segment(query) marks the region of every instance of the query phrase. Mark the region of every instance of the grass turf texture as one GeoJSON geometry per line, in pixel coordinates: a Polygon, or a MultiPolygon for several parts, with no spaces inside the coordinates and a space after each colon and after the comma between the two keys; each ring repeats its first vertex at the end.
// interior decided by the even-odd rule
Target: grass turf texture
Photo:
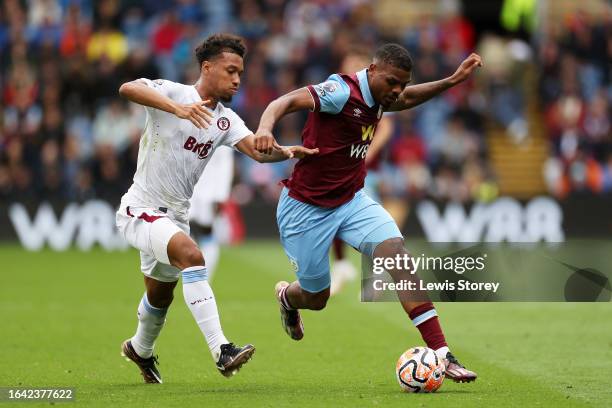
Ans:
{"type": "MultiPolygon", "coordinates": [[[[394,366],[399,355],[409,347],[423,344],[417,330],[412,326],[397,303],[359,304],[357,281],[331,300],[323,312],[304,312],[306,336],[300,343],[290,340],[282,330],[272,288],[279,279],[293,279],[281,246],[275,242],[252,242],[242,246],[224,249],[213,283],[226,336],[238,344],[253,342],[258,349],[253,360],[236,376],[226,380],[216,371],[202,335],[184,304],[179,286],[155,352],[159,354],[164,385],[144,385],[136,367],[119,356],[121,342],[133,334],[136,324],[136,308],[143,290],[137,252],[108,253],[98,250],[86,253],[76,251],[27,253],[16,246],[0,246],[3,268],[0,298],[2,325],[0,340],[0,386],[75,387],[77,406],[214,407],[410,406],[415,407],[482,406],[604,406],[612,404],[612,329],[610,304],[516,303],[437,304],[441,320],[454,353],[480,376],[474,384],[455,384],[448,380],[436,394],[402,394],[394,376],[394,366]]],[[[33,403],[27,406],[50,405],[33,403]]]]}

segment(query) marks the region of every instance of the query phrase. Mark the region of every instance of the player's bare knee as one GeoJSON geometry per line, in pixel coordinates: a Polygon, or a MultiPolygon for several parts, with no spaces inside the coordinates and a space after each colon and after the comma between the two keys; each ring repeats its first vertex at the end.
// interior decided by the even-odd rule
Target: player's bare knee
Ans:
{"type": "Polygon", "coordinates": [[[393,257],[398,254],[403,254],[407,252],[404,246],[404,240],[398,237],[396,238],[391,238],[384,241],[377,246],[374,252],[374,258],[383,257],[393,257]]]}
{"type": "Polygon", "coordinates": [[[326,307],[327,301],[329,299],[325,298],[317,298],[314,302],[311,307],[311,310],[322,310],[326,307]]]}
{"type": "Polygon", "coordinates": [[[192,266],[204,266],[204,258],[202,253],[200,249],[195,245],[191,245],[184,250],[183,257],[183,263],[185,264],[185,268],[192,266]]]}
{"type": "Polygon", "coordinates": [[[308,294],[308,299],[309,309],[314,310],[321,310],[325,308],[330,295],[329,288],[321,292],[314,293],[308,294]]]}
{"type": "Polygon", "coordinates": [[[204,259],[203,255],[201,251],[196,244],[191,241],[186,243],[179,248],[172,250],[174,251],[169,253],[170,264],[182,270],[183,269],[193,266],[204,266],[204,259]]]}
{"type": "Polygon", "coordinates": [[[177,233],[172,238],[168,244],[168,257],[170,261],[170,264],[180,269],[184,269],[193,266],[204,266],[204,260],[202,253],[196,244],[190,237],[183,233],[177,233]]]}

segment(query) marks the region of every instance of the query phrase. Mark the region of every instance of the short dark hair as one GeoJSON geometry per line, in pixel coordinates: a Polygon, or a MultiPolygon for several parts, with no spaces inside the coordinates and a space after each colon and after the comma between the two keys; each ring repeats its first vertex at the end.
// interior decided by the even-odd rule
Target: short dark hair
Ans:
{"type": "Polygon", "coordinates": [[[220,33],[222,34],[214,34],[205,39],[204,42],[195,49],[196,57],[200,65],[205,61],[210,60],[220,55],[224,52],[228,52],[236,54],[244,58],[246,51],[246,46],[242,38],[231,34],[220,33]]]}
{"type": "Polygon", "coordinates": [[[400,69],[407,71],[411,71],[413,65],[412,60],[407,50],[401,45],[394,43],[389,43],[381,46],[376,50],[374,57],[374,62],[383,62],[400,69]]]}

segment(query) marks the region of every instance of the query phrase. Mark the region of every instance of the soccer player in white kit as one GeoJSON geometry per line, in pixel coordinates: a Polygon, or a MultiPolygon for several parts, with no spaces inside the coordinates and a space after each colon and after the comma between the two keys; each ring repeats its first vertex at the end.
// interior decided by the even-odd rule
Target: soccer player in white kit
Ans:
{"type": "Polygon", "coordinates": [[[233,111],[223,106],[221,102],[229,102],[238,89],[243,68],[243,59],[246,49],[241,38],[226,34],[216,34],[207,38],[195,51],[200,67],[200,76],[195,85],[186,85],[164,80],[140,79],[122,84],[119,90],[121,96],[146,107],[147,116],[145,129],[140,141],[137,168],[132,186],[123,197],[116,216],[117,227],[129,244],[140,250],[141,264],[146,289],[138,308],[138,325],[135,335],[122,344],[122,354],[138,365],[146,383],[161,383],[162,379],[157,366],[157,359],[153,354],[154,343],[163,327],[178,279],[182,277],[184,299],[203,334],[219,371],[226,377],[235,374],[240,367],[250,359],[256,348],[249,344],[241,348],[228,341],[223,333],[213,292],[208,282],[204,256],[196,244],[189,236],[188,213],[193,189],[216,148],[220,146],[232,147],[260,162],[271,162],[318,153],[318,149],[307,149],[301,146],[284,147],[277,145],[263,153],[255,151],[254,135],[233,111]]]}

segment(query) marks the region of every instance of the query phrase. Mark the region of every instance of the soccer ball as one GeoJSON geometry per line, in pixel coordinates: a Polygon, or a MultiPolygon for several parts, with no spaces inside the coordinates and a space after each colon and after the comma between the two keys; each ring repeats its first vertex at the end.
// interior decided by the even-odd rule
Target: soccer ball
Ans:
{"type": "Polygon", "coordinates": [[[443,361],[436,354],[434,350],[426,347],[413,347],[402,354],[399,359],[396,365],[396,376],[402,390],[406,392],[423,392],[427,393],[436,391],[443,383],[445,376],[445,366],[443,361]]]}

